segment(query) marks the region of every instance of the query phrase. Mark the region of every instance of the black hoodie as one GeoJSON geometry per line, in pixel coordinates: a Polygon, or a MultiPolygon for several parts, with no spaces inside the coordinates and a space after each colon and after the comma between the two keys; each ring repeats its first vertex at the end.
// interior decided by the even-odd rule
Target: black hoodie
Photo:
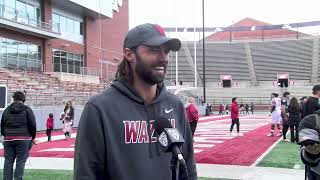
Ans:
{"type": "Polygon", "coordinates": [[[30,137],[35,140],[36,134],[36,122],[35,117],[31,108],[25,105],[21,102],[14,102],[6,108],[2,115],[1,124],[1,135],[5,137],[5,139],[18,139],[22,137],[30,137]]]}
{"type": "MultiPolygon", "coordinates": [[[[146,104],[129,83],[124,80],[116,80],[109,89],[91,98],[85,107],[82,113],[77,134],[75,149],[74,170],[74,180],[167,180],[171,179],[171,174],[170,163],[172,155],[169,153],[163,153],[161,148],[156,139],[157,135],[154,130],[153,123],[159,116],[163,116],[171,120],[171,122],[180,132],[183,136],[186,142],[182,145],[182,152],[187,164],[190,180],[197,180],[196,166],[194,156],[192,138],[190,128],[185,116],[184,106],[178,97],[168,92],[165,87],[158,86],[157,92],[157,96],[152,103],[146,104]]],[[[180,167],[180,179],[186,179],[185,175],[180,167]]]]}

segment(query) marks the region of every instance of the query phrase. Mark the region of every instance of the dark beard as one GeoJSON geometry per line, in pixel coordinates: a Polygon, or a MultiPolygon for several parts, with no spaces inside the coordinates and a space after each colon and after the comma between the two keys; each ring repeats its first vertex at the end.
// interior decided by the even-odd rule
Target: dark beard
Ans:
{"type": "Polygon", "coordinates": [[[140,56],[136,53],[136,66],[135,71],[137,75],[138,76],[147,83],[147,84],[152,85],[158,84],[163,82],[164,78],[164,75],[158,75],[153,74],[152,70],[151,69],[157,66],[161,66],[164,65],[164,74],[166,73],[166,64],[161,63],[152,65],[149,65],[143,62],[140,56]]]}

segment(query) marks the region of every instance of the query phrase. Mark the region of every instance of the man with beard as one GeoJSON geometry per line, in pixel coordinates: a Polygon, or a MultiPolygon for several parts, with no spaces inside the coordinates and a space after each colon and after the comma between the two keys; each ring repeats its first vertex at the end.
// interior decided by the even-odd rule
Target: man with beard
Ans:
{"type": "Polygon", "coordinates": [[[102,180],[106,179],[129,180],[156,180],[171,179],[172,175],[170,165],[172,154],[161,152],[161,147],[157,140],[157,134],[154,128],[155,121],[162,116],[168,118],[173,127],[177,128],[182,135],[185,141],[181,148],[182,154],[186,163],[188,176],[184,167],[180,166],[178,179],[183,180],[185,179],[196,180],[197,176],[193,147],[191,130],[185,115],[184,105],[177,96],[172,94],[167,91],[163,82],[165,75],[168,62],[168,55],[169,51],[178,51],[181,47],[181,43],[179,39],[169,38],[165,36],[163,28],[155,24],[144,24],[131,29],[126,35],[123,46],[123,50],[124,58],[117,68],[116,79],[112,84],[110,88],[99,94],[91,98],[86,105],[82,113],[78,130],[75,147],[74,174],[74,179],[102,180]]]}

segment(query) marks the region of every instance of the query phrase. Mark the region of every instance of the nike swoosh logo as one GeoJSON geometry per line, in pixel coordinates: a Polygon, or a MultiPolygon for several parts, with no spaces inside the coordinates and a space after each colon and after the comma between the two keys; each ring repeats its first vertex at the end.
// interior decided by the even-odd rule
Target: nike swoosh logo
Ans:
{"type": "Polygon", "coordinates": [[[175,109],[168,109],[170,110],[165,109],[165,113],[169,113],[175,109]]]}

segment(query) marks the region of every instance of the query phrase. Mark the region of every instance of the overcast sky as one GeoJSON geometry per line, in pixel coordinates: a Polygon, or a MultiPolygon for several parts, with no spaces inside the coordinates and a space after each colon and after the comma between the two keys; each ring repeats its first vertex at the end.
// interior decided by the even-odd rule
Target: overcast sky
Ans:
{"type": "MultiPolygon", "coordinates": [[[[241,0],[205,0],[205,26],[208,27],[227,26],[244,18],[248,17],[269,23],[276,24],[300,22],[320,20],[320,11],[319,13],[320,4],[320,0],[241,0]]],[[[202,0],[129,0],[129,27],[131,28],[139,24],[145,23],[147,22],[159,24],[164,27],[202,27],[202,0]]]]}

